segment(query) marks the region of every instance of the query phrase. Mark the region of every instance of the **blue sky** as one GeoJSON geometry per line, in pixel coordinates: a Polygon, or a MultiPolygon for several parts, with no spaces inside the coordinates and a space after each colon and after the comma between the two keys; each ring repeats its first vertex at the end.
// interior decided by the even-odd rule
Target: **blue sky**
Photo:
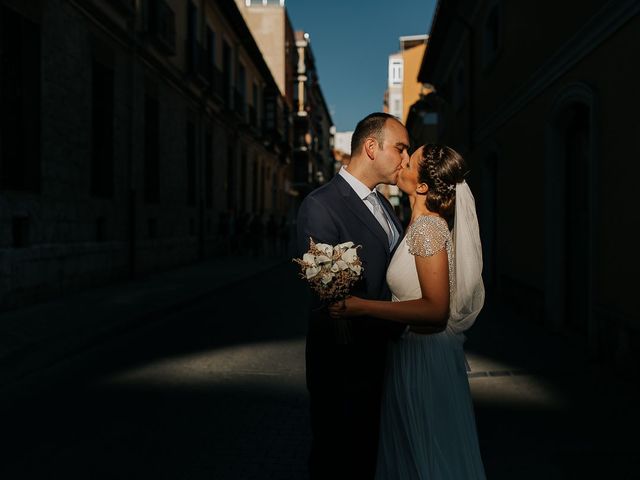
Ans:
{"type": "Polygon", "coordinates": [[[382,110],[383,95],[386,88],[388,55],[399,50],[399,36],[428,33],[437,0],[397,0],[393,2],[380,0],[361,1],[349,0],[324,0],[317,2],[306,0],[286,0],[285,4],[294,29],[310,33],[311,45],[316,61],[321,88],[331,112],[337,131],[353,130],[358,120],[370,112],[382,110]]]}

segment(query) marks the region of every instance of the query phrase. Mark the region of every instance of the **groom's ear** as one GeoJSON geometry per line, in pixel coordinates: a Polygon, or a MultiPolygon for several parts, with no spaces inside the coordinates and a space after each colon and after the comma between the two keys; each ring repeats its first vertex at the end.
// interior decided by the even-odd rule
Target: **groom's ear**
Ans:
{"type": "Polygon", "coordinates": [[[378,146],[377,141],[376,139],[370,137],[365,139],[364,146],[365,152],[368,157],[373,160],[378,146]]]}

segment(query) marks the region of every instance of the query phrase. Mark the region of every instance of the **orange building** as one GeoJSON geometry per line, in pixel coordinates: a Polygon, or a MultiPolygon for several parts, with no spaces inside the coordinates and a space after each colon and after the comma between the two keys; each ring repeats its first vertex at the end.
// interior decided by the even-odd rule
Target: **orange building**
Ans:
{"type": "Polygon", "coordinates": [[[388,81],[388,87],[384,96],[383,111],[392,114],[405,123],[411,106],[424,94],[422,83],[418,81],[418,74],[426,49],[427,35],[400,36],[400,51],[389,56],[388,81]]]}

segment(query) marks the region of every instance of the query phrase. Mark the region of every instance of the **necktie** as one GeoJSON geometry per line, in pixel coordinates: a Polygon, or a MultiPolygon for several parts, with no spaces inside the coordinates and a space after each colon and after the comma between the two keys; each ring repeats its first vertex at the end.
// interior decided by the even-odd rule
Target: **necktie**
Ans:
{"type": "Polygon", "coordinates": [[[388,222],[387,217],[385,213],[378,197],[376,193],[372,192],[364,199],[371,204],[373,208],[373,212],[375,217],[382,227],[387,235],[390,247],[393,245],[394,235],[392,228],[388,222]]]}

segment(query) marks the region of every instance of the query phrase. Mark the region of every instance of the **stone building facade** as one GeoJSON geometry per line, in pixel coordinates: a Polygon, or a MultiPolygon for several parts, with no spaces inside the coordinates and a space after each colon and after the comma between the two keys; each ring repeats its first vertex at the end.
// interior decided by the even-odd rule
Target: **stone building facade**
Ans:
{"type": "Polygon", "coordinates": [[[232,251],[243,235],[242,222],[254,216],[286,215],[292,199],[286,190],[292,179],[286,153],[292,149],[286,134],[287,122],[283,96],[234,0],[36,0],[28,2],[1,0],[0,5],[0,308],[5,309],[56,296],[84,287],[180,265],[232,251]]]}
{"type": "Polygon", "coordinates": [[[632,103],[640,76],[634,47],[640,43],[640,3],[632,1],[608,2],[541,2],[517,5],[502,1],[439,0],[418,79],[434,85],[443,104],[432,110],[439,112],[438,139],[463,152],[471,168],[469,179],[476,196],[484,245],[485,279],[491,298],[507,301],[523,314],[585,343],[594,354],[626,363],[640,354],[640,319],[633,301],[640,261],[636,249],[623,247],[640,225],[633,182],[639,175],[638,121],[632,103]]]}

